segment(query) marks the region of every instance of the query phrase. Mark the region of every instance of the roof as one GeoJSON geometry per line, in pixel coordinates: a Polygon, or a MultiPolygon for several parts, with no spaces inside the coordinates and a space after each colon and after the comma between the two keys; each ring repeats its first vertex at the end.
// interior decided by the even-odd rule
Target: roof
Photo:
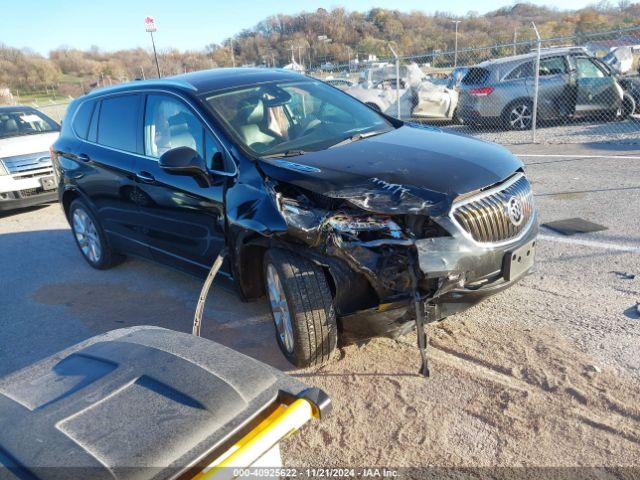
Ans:
{"type": "MultiPolygon", "coordinates": [[[[479,67],[504,64],[514,62],[536,58],[537,51],[533,51],[528,53],[483,61],[475,66],[479,67]]],[[[545,57],[565,54],[579,52],[587,53],[583,47],[559,47],[557,48],[546,48],[541,49],[541,57],[545,57]]]]}
{"type": "Polygon", "coordinates": [[[218,69],[205,70],[164,78],[158,79],[129,82],[110,87],[93,90],[90,95],[97,93],[115,92],[145,88],[173,88],[197,94],[207,93],[236,87],[252,85],[258,83],[281,80],[299,80],[309,78],[295,72],[278,69],[252,68],[222,68],[218,69]]]}

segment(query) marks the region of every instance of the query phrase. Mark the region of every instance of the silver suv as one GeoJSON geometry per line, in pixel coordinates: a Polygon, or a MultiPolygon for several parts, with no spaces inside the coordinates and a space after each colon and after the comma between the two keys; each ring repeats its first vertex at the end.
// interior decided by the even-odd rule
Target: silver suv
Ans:
{"type": "MultiPolygon", "coordinates": [[[[541,52],[539,75],[538,118],[542,120],[561,119],[592,115],[610,119],[630,115],[635,109],[635,103],[630,95],[625,94],[610,70],[598,59],[591,56],[582,48],[554,48],[541,52]]],[[[535,52],[483,62],[471,68],[461,81],[458,114],[465,123],[487,125],[497,124],[509,129],[528,130],[532,124],[535,52]]]]}

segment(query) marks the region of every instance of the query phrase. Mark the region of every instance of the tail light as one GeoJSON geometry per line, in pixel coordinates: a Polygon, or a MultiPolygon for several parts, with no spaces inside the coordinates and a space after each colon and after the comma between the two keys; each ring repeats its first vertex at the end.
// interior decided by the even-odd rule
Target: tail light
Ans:
{"type": "Polygon", "coordinates": [[[469,94],[477,96],[486,96],[490,95],[493,91],[495,87],[483,87],[481,88],[476,88],[469,90],[469,94]]]}
{"type": "Polygon", "coordinates": [[[50,158],[53,162],[54,155],[54,152],[53,145],[52,144],[49,148],[50,158]]]}

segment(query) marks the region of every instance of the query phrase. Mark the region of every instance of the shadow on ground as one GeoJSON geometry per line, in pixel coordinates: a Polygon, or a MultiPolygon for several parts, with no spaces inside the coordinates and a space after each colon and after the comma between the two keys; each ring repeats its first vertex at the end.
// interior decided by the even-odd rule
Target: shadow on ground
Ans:
{"type": "MultiPolygon", "coordinates": [[[[152,325],[190,333],[196,304],[203,280],[148,261],[130,259],[112,270],[98,271],[88,266],[80,256],[68,230],[43,230],[0,235],[0,265],[4,266],[0,286],[0,302],[3,312],[0,318],[0,376],[16,370],[91,336],[114,329],[136,325],[152,325]]],[[[279,351],[274,336],[274,329],[265,300],[252,303],[242,303],[227,281],[215,281],[207,301],[201,336],[211,339],[280,369],[292,368],[279,351]]]]}

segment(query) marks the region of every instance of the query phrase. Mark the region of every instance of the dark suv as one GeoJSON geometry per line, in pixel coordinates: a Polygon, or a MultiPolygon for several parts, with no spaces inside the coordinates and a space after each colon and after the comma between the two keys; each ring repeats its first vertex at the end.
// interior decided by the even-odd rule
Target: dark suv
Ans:
{"type": "Polygon", "coordinates": [[[381,335],[393,336],[409,331],[415,323],[414,299],[427,303],[431,320],[440,319],[469,307],[519,280],[532,268],[537,226],[531,189],[518,159],[497,145],[404,122],[384,116],[328,84],[291,72],[261,69],[219,69],[156,81],[136,82],[94,92],[70,103],[59,140],[54,144],[54,164],[60,179],[60,198],[80,251],[92,267],[104,269],[115,265],[127,254],[150,258],[192,272],[205,273],[221,250],[228,248],[226,273],[234,279],[244,300],[269,295],[279,345],[287,358],[299,367],[329,360],[337,343],[381,335]]]}

